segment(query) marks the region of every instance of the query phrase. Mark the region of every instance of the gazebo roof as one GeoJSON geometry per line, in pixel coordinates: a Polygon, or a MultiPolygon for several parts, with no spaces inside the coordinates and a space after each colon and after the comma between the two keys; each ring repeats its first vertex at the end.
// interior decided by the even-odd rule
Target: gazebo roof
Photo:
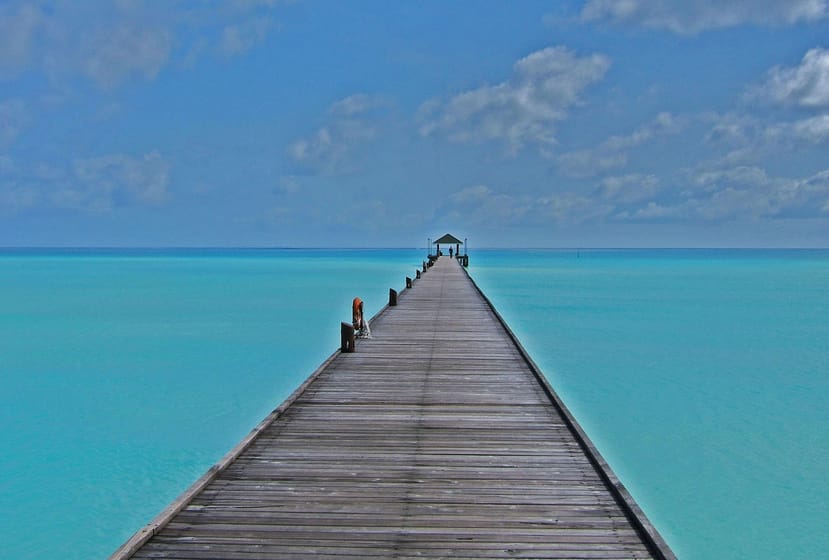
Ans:
{"type": "Polygon", "coordinates": [[[463,241],[447,233],[432,243],[436,244],[463,244],[463,241]]]}

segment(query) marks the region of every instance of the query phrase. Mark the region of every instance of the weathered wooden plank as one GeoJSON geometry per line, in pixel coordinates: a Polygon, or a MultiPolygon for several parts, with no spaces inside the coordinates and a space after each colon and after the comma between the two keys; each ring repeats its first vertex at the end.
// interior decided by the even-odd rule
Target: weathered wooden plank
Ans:
{"type": "Polygon", "coordinates": [[[132,539],[132,546],[115,554],[112,559],[139,558],[259,559],[282,558],[592,558],[674,558],[664,543],[649,540],[649,525],[643,529],[637,508],[631,509],[584,436],[569,417],[506,326],[455,260],[442,258],[408,289],[399,294],[397,306],[384,309],[372,322],[373,339],[358,341],[355,353],[336,354],[236,452],[153,527],[153,534],[132,539]]]}

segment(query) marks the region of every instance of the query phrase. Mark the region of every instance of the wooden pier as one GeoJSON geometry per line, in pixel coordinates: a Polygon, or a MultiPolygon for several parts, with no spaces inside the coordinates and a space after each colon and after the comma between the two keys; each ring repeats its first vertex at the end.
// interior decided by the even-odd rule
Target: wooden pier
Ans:
{"type": "Polygon", "coordinates": [[[154,520],[115,552],[111,560],[163,558],[175,559],[466,558],[671,559],[675,557],[586,437],[494,308],[455,260],[443,257],[400,295],[397,306],[384,308],[371,322],[372,339],[358,340],[355,353],[334,353],[308,380],[231,452],[154,520]]]}

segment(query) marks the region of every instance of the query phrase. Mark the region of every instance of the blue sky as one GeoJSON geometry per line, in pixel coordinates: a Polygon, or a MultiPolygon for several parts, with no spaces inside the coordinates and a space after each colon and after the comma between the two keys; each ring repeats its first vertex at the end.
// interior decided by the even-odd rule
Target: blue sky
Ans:
{"type": "Polygon", "coordinates": [[[425,246],[426,239],[450,232],[469,238],[471,246],[614,247],[829,247],[829,0],[595,0],[564,2],[424,2],[276,0],[48,2],[0,1],[0,246],[425,246]]]}

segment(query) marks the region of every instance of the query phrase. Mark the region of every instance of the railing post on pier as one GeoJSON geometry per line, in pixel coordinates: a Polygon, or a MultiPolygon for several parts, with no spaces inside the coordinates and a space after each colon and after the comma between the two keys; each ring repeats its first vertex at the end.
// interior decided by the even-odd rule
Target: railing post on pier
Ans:
{"type": "Polygon", "coordinates": [[[422,264],[422,271],[425,272],[427,271],[427,265],[426,261],[423,261],[422,264]]]}
{"type": "Polygon", "coordinates": [[[396,306],[397,304],[398,292],[395,290],[390,288],[389,291],[389,306],[396,306]]]}
{"type": "Polygon", "coordinates": [[[355,351],[355,344],[356,340],[355,335],[355,330],[353,325],[345,322],[341,322],[341,353],[351,353],[355,351]]]}
{"type": "Polygon", "coordinates": [[[418,268],[418,270],[416,270],[416,279],[420,279],[421,277],[421,272],[418,268]]]}
{"type": "Polygon", "coordinates": [[[411,278],[407,276],[406,279],[406,288],[412,288],[412,278],[411,278]]]}

